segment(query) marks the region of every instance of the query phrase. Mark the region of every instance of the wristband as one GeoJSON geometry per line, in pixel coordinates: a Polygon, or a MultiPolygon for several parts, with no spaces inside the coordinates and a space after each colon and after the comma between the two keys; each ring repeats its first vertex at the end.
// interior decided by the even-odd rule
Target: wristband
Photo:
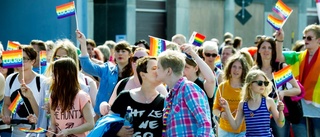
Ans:
{"type": "Polygon", "coordinates": [[[280,120],[277,122],[281,123],[285,123],[285,118],[281,121],[280,120]]]}
{"type": "Polygon", "coordinates": [[[275,39],[276,42],[283,42],[283,40],[281,40],[275,39]]]}

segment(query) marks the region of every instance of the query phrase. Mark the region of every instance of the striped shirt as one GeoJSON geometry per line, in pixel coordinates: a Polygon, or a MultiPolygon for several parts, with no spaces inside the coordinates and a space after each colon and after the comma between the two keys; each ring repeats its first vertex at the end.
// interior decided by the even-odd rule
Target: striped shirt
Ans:
{"type": "Polygon", "coordinates": [[[204,91],[198,86],[192,82],[183,77],[179,79],[179,81],[175,84],[174,88],[170,91],[169,96],[166,98],[164,111],[171,104],[171,108],[168,113],[167,119],[163,121],[165,125],[166,124],[164,136],[169,137],[175,136],[184,137],[195,137],[193,136],[202,137],[213,137],[213,131],[211,125],[210,110],[206,96],[204,91]],[[172,102],[172,104],[168,102],[172,102]]]}
{"type": "Polygon", "coordinates": [[[249,137],[271,137],[270,126],[270,113],[268,110],[266,103],[266,99],[267,98],[263,97],[259,108],[255,110],[250,110],[250,109],[247,102],[244,102],[243,106],[243,110],[245,118],[246,126],[246,136],[249,137]]]}

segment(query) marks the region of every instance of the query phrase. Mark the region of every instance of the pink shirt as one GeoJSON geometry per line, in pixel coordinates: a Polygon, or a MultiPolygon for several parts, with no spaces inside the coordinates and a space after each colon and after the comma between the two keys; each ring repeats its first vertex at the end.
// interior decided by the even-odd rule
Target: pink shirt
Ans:
{"type": "MultiPolygon", "coordinates": [[[[60,105],[56,108],[54,116],[51,116],[55,119],[56,123],[57,130],[58,134],[61,130],[65,129],[74,128],[79,126],[86,122],[83,116],[82,111],[87,102],[91,103],[90,98],[90,96],[85,92],[81,90],[80,90],[76,96],[71,110],[66,112],[67,113],[61,113],[60,105]]],[[[78,137],[85,137],[86,135],[86,133],[81,133],[83,134],[74,134],[78,137]]],[[[84,112],[87,113],[92,113],[90,112],[84,112]]],[[[50,102],[51,104],[51,99],[50,102]]]]}

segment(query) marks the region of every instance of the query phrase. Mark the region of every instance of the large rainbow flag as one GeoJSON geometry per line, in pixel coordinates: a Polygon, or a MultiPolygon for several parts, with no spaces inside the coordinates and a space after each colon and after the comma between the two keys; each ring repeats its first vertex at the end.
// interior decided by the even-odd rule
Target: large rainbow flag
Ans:
{"type": "Polygon", "coordinates": [[[199,47],[202,45],[206,37],[205,35],[199,33],[194,31],[189,40],[189,43],[199,47]]]}
{"type": "Polygon", "coordinates": [[[289,65],[287,66],[282,69],[278,71],[273,74],[275,83],[277,87],[278,88],[285,84],[292,79],[293,79],[293,75],[291,70],[291,66],[289,65]]]}
{"type": "Polygon", "coordinates": [[[315,106],[319,108],[320,108],[320,75],[319,71],[320,65],[320,51],[313,65],[313,67],[309,67],[309,69],[306,65],[307,60],[308,62],[308,57],[307,50],[304,51],[299,52],[289,51],[283,51],[283,54],[285,58],[286,63],[291,65],[292,71],[293,74],[296,79],[300,81],[302,85],[303,85],[306,92],[304,98],[307,103],[311,103],[315,106]],[[308,72],[306,72],[306,69],[308,69],[308,72]]]}
{"type": "Polygon", "coordinates": [[[284,3],[283,4],[282,0],[278,0],[278,1],[273,9],[273,11],[277,13],[282,19],[287,19],[291,14],[293,10],[284,3]]]}
{"type": "Polygon", "coordinates": [[[18,92],[17,96],[15,98],[11,104],[10,104],[8,108],[12,113],[13,114],[17,113],[16,112],[23,103],[23,100],[19,92],[18,92]]]}
{"type": "Polygon", "coordinates": [[[162,39],[150,36],[149,35],[150,39],[150,56],[157,56],[162,52],[166,50],[166,41],[162,39]]]}
{"type": "Polygon", "coordinates": [[[20,45],[17,43],[10,41],[8,41],[7,48],[7,50],[18,50],[20,45]]]}
{"type": "Polygon", "coordinates": [[[284,25],[284,20],[281,20],[271,15],[268,15],[267,20],[267,21],[274,29],[279,30],[281,27],[282,29],[283,23],[284,25]]]}
{"type": "Polygon", "coordinates": [[[74,1],[71,2],[57,6],[56,7],[57,18],[59,19],[64,18],[66,17],[75,15],[76,10],[75,7],[74,1]]]}
{"type": "Polygon", "coordinates": [[[27,133],[39,133],[37,134],[41,133],[45,133],[48,131],[43,128],[39,127],[39,128],[32,130],[31,130],[27,128],[19,128],[20,131],[27,133]]]}
{"type": "Polygon", "coordinates": [[[3,51],[2,54],[2,58],[3,68],[11,68],[22,67],[23,63],[23,50],[10,50],[8,51],[3,51]]]}
{"type": "Polygon", "coordinates": [[[40,66],[46,66],[47,62],[46,51],[40,51],[39,55],[40,53],[40,66]]]}

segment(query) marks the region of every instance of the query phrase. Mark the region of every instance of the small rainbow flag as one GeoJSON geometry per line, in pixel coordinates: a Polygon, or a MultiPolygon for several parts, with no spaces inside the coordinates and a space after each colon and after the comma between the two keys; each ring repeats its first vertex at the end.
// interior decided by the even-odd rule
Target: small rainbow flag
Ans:
{"type": "Polygon", "coordinates": [[[46,55],[46,51],[40,51],[39,55],[40,53],[40,66],[46,66],[47,62],[46,55]]]}
{"type": "Polygon", "coordinates": [[[59,19],[74,15],[75,15],[76,10],[75,7],[74,1],[67,3],[62,5],[56,6],[56,12],[58,16],[56,17],[59,19]]]}
{"type": "Polygon", "coordinates": [[[23,103],[23,100],[19,92],[18,92],[17,96],[15,98],[11,104],[10,104],[8,108],[12,113],[13,114],[17,113],[16,112],[23,103]]]}
{"type": "Polygon", "coordinates": [[[39,127],[39,128],[32,130],[31,130],[27,128],[19,128],[19,130],[23,131],[21,132],[30,133],[46,133],[46,131],[48,131],[43,128],[39,127]]]}
{"type": "Polygon", "coordinates": [[[287,82],[291,80],[292,78],[293,80],[293,75],[291,70],[291,66],[289,65],[287,66],[282,69],[278,71],[273,74],[275,83],[277,87],[278,88],[283,85],[287,82]]]}
{"type": "Polygon", "coordinates": [[[194,31],[189,40],[189,44],[190,43],[196,46],[200,47],[204,41],[206,37],[205,35],[199,33],[194,31]]]}
{"type": "Polygon", "coordinates": [[[158,38],[150,36],[149,35],[150,39],[150,56],[157,56],[162,52],[166,50],[166,44],[165,40],[158,38]]]}
{"type": "Polygon", "coordinates": [[[7,50],[15,50],[19,49],[19,46],[21,46],[17,43],[10,41],[8,41],[7,48],[7,50]]]}
{"type": "Polygon", "coordinates": [[[285,20],[281,20],[271,15],[268,15],[267,21],[274,29],[279,30],[281,28],[282,28],[284,21],[285,20]]]}
{"type": "Polygon", "coordinates": [[[3,51],[2,54],[2,58],[3,68],[11,68],[22,67],[23,63],[23,50],[11,50],[9,51],[3,51]]]}
{"type": "Polygon", "coordinates": [[[217,56],[215,59],[215,66],[220,69],[222,68],[222,63],[220,57],[221,56],[217,56]]]}
{"type": "Polygon", "coordinates": [[[273,9],[274,13],[275,12],[280,16],[281,16],[282,19],[287,19],[289,17],[293,10],[284,3],[283,4],[282,0],[278,0],[278,1],[273,9]]]}

